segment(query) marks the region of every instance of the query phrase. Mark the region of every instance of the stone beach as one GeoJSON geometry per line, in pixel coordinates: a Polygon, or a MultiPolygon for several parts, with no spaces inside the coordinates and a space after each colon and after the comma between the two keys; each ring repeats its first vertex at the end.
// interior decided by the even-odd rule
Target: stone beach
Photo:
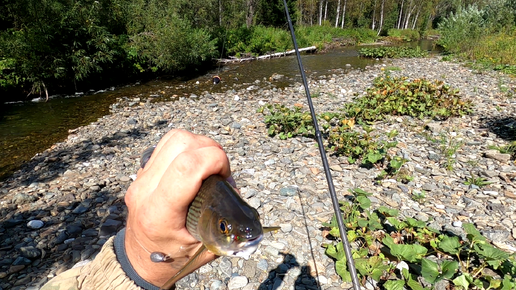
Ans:
{"type": "MultiPolygon", "coordinates": [[[[211,137],[223,146],[229,158],[234,178],[242,195],[260,214],[263,226],[280,226],[282,230],[265,236],[258,251],[248,260],[221,257],[178,282],[177,289],[297,289],[348,289],[352,285],[343,282],[334,270],[334,261],[324,254],[322,223],[330,221],[333,212],[316,140],[300,137],[282,140],[268,136],[263,115],[256,110],[267,103],[281,103],[291,108],[296,105],[308,110],[301,82],[286,88],[277,88],[274,82],[282,77],[274,74],[268,79],[237,85],[224,93],[203,93],[166,102],[150,102],[151,98],[122,98],[111,106],[111,113],[86,126],[71,130],[67,139],[38,154],[26,165],[0,186],[0,289],[39,289],[45,282],[79,262],[93,259],[105,241],[124,226],[127,211],[124,204],[124,194],[138,171],[141,151],[157,143],[164,134],[174,128],[181,128],[211,137]]],[[[338,198],[342,201],[352,188],[360,188],[372,193],[373,208],[383,205],[401,210],[401,216],[427,221],[435,228],[463,235],[462,223],[471,222],[496,246],[509,252],[516,252],[516,164],[509,154],[503,154],[490,147],[508,145],[516,130],[516,79],[494,72],[477,72],[459,63],[442,61],[439,56],[419,59],[397,59],[380,62],[363,70],[336,69],[324,75],[309,75],[310,92],[317,96],[313,101],[317,113],[335,111],[364,93],[375,77],[383,75],[390,66],[390,75],[443,80],[453,88],[459,89],[462,97],[473,102],[475,111],[470,115],[441,121],[416,119],[403,116],[393,117],[373,125],[374,132],[385,133],[396,130],[400,133],[393,139],[399,143],[389,152],[409,160],[404,166],[414,179],[405,184],[392,179],[374,182],[381,170],[375,167],[368,169],[348,162],[346,157],[328,156],[338,198]],[[464,184],[473,173],[491,183],[482,187],[464,184]],[[457,150],[447,159],[443,147],[458,144],[457,150]],[[447,170],[444,165],[451,162],[453,170],[447,170]],[[414,199],[424,193],[424,200],[414,199]],[[432,142],[430,138],[439,139],[441,143],[432,142]]]]}

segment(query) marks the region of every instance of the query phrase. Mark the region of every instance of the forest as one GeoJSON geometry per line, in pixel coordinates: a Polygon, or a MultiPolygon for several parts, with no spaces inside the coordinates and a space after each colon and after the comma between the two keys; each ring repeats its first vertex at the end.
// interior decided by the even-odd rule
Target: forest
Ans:
{"type": "MultiPolygon", "coordinates": [[[[97,88],[145,77],[171,73],[182,74],[213,64],[213,59],[233,55],[260,54],[292,48],[287,28],[282,0],[45,0],[0,0],[0,93],[4,101],[10,96],[22,96],[97,88]]],[[[409,39],[424,37],[430,33],[442,35],[438,43],[451,53],[462,52],[481,37],[492,36],[487,42],[515,41],[516,0],[287,0],[301,46],[316,45],[321,48],[338,40],[342,45],[376,41],[379,37],[412,35],[409,39]]],[[[512,64],[513,59],[498,61],[504,64],[512,64]]]]}

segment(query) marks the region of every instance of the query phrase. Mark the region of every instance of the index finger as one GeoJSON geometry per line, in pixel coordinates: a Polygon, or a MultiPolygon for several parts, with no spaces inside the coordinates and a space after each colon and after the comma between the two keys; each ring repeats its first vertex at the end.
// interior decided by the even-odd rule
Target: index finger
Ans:
{"type": "Polygon", "coordinates": [[[174,159],[183,152],[190,150],[194,150],[205,147],[217,147],[222,149],[222,146],[212,139],[201,135],[197,135],[187,131],[179,129],[174,129],[168,133],[161,139],[144,168],[140,170],[139,175],[145,176],[145,183],[155,185],[151,190],[155,189],[161,178],[174,159]]]}

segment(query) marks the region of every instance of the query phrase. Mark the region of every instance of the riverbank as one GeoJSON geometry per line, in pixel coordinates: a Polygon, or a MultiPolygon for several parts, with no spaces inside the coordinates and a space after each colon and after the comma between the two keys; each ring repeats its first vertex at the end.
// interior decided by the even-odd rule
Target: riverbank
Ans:
{"type": "MultiPolygon", "coordinates": [[[[126,211],[123,201],[124,194],[139,166],[139,155],[145,148],[158,142],[161,136],[172,128],[182,128],[212,137],[224,147],[229,157],[234,177],[243,195],[259,212],[264,225],[281,225],[281,231],[265,238],[259,250],[248,260],[221,258],[179,282],[178,289],[227,289],[240,289],[277,289],[282,285],[287,289],[316,289],[316,276],[322,289],[340,289],[342,282],[335,273],[333,261],[324,254],[322,226],[333,214],[320,159],[314,140],[303,138],[283,140],[268,137],[262,114],[255,111],[265,103],[300,104],[306,109],[304,91],[300,83],[280,90],[274,84],[282,77],[277,75],[273,78],[258,79],[254,82],[235,85],[225,93],[205,93],[162,103],[153,103],[136,98],[122,98],[111,107],[111,113],[86,126],[72,130],[67,139],[36,155],[30,162],[1,185],[0,193],[0,289],[36,289],[50,278],[69,268],[77,262],[93,258],[107,238],[123,227],[126,211]],[[44,226],[35,230],[26,225],[30,220],[41,220],[44,226]]],[[[310,75],[310,86],[317,112],[334,110],[351,101],[355,94],[361,95],[377,76],[384,74],[385,68],[394,67],[390,75],[444,80],[448,84],[460,90],[460,95],[474,102],[475,106],[473,115],[438,122],[399,117],[374,125],[378,132],[398,131],[398,144],[392,153],[402,155],[410,161],[405,165],[414,179],[406,185],[388,179],[378,185],[374,180],[381,170],[361,168],[347,162],[346,158],[329,157],[335,184],[340,199],[344,199],[348,189],[358,187],[373,193],[371,198],[374,208],[383,205],[399,209],[402,215],[430,222],[434,228],[462,234],[461,223],[471,222],[497,246],[509,251],[516,251],[516,164],[505,155],[489,151],[489,146],[507,145],[509,136],[504,135],[516,124],[515,80],[495,72],[475,72],[457,63],[441,62],[438,57],[419,59],[396,59],[361,70],[334,69],[331,76],[310,75]],[[439,145],[424,137],[425,133],[460,145],[454,155],[453,171],[442,168],[446,160],[439,145]],[[464,184],[472,172],[493,183],[481,188],[464,184]],[[424,200],[415,201],[411,196],[425,192],[424,200]]]]}

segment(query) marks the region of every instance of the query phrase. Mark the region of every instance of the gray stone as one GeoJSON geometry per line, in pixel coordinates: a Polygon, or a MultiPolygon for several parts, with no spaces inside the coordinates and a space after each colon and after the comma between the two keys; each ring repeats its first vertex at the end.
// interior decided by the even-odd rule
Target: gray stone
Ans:
{"type": "Polygon", "coordinates": [[[19,256],[21,257],[16,258],[14,262],[11,264],[14,266],[25,265],[23,266],[29,265],[33,262],[29,259],[25,257],[19,256]]]}
{"type": "Polygon", "coordinates": [[[293,196],[297,195],[298,191],[298,188],[294,186],[288,186],[280,189],[280,192],[279,192],[281,196],[293,196]]]}
{"type": "Polygon", "coordinates": [[[27,227],[31,229],[38,229],[42,227],[43,227],[44,223],[40,220],[32,220],[27,223],[27,227]]]}
{"type": "Polygon", "coordinates": [[[221,285],[222,285],[222,281],[218,280],[214,280],[210,285],[210,289],[215,290],[220,289],[221,285]]]}
{"type": "Polygon", "coordinates": [[[115,234],[122,225],[122,222],[117,220],[109,219],[108,219],[100,226],[99,236],[110,236],[115,234]]]}
{"type": "Polygon", "coordinates": [[[286,223],[278,225],[281,227],[281,231],[285,233],[287,233],[291,232],[293,228],[292,224],[288,223],[289,224],[286,223]]]}
{"type": "Polygon", "coordinates": [[[35,196],[23,193],[19,193],[15,195],[14,196],[11,201],[14,204],[20,205],[33,202],[37,200],[37,199],[35,196]]]}
{"type": "Polygon", "coordinates": [[[228,284],[228,289],[239,289],[245,287],[248,283],[248,278],[244,276],[235,276],[231,278],[228,284]]]}
{"type": "Polygon", "coordinates": [[[260,259],[257,264],[257,268],[263,271],[267,271],[268,269],[268,264],[267,260],[264,259],[260,259]]]}
{"type": "Polygon", "coordinates": [[[488,150],[484,153],[485,155],[485,157],[489,158],[502,162],[506,163],[507,162],[511,159],[511,155],[510,154],[500,153],[499,151],[495,150],[488,150]]]}
{"type": "Polygon", "coordinates": [[[41,256],[41,250],[32,246],[28,246],[26,247],[21,247],[19,248],[20,254],[24,257],[29,259],[33,259],[37,258],[41,256]]]}

